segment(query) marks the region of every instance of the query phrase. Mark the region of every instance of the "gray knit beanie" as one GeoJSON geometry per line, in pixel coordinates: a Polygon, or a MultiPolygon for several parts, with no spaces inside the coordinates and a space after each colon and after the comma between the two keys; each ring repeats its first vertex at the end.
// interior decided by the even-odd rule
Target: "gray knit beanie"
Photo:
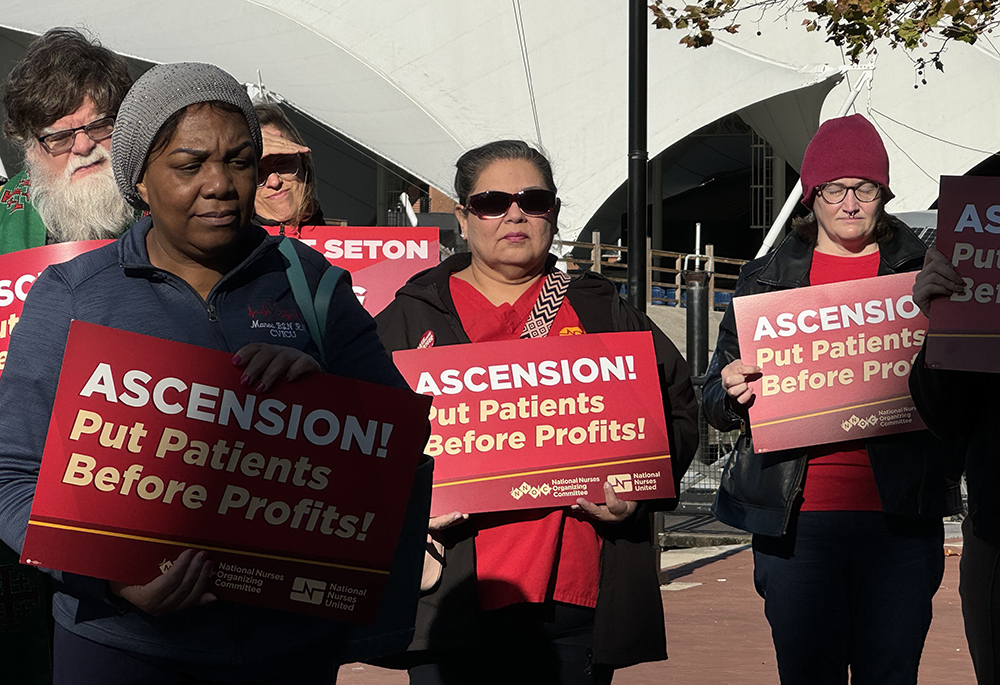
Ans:
{"type": "Polygon", "coordinates": [[[136,81],[121,103],[112,137],[111,153],[113,170],[119,190],[130,205],[140,208],[144,205],[136,189],[153,141],[163,124],[176,112],[196,103],[218,101],[237,106],[245,115],[258,158],[262,155],[263,148],[259,122],[245,88],[228,73],[213,64],[190,63],[157,64],[136,81]]]}

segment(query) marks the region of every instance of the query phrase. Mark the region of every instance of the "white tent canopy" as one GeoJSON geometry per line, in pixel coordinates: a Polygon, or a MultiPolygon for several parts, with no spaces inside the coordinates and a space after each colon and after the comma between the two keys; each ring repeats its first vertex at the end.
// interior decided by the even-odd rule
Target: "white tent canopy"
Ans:
{"type": "MultiPolygon", "coordinates": [[[[231,0],[162,2],[51,0],[5,7],[4,26],[37,34],[55,25],[84,26],[120,53],[154,62],[203,61],[216,63],[244,82],[257,82],[258,69],[266,86],[309,115],[444,191],[450,190],[455,160],[464,150],[493,139],[516,137],[541,142],[553,160],[564,206],[561,218],[563,237],[572,240],[607,197],[627,177],[627,6],[598,0],[553,0],[546,2],[428,0],[418,4],[345,0],[317,3],[306,0],[231,0]]],[[[795,167],[821,116],[832,116],[845,97],[846,82],[825,97],[843,75],[840,51],[789,21],[789,27],[762,17],[759,37],[751,26],[708,49],[691,50],[677,44],[680,33],[649,28],[649,148],[651,157],[708,123],[737,110],[795,167]]],[[[928,85],[915,89],[911,61],[900,51],[883,51],[871,90],[862,94],[856,106],[884,131],[891,158],[895,209],[925,209],[935,200],[938,175],[963,173],[1000,147],[998,56],[996,52],[958,44],[946,54],[947,74],[928,74],[928,85]]]]}

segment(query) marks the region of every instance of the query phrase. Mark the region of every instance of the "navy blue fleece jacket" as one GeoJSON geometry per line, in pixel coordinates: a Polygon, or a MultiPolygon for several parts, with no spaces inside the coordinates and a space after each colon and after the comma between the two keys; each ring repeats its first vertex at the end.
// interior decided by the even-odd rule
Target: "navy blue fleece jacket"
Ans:
{"type": "MultiPolygon", "coordinates": [[[[284,328],[277,338],[272,324],[300,316],[285,273],[287,262],[277,249],[279,238],[269,237],[260,227],[249,227],[257,247],[241,264],[224,276],[205,299],[180,278],[151,266],[145,244],[152,220],[145,218],[136,223],[116,242],[45,270],[30,290],[21,319],[15,327],[0,384],[0,538],[17,551],[22,547],[70,323],[74,319],[233,353],[252,341],[292,346],[318,357],[318,351],[305,327],[284,328]]],[[[296,651],[324,641],[323,650],[333,653],[342,624],[221,601],[156,618],[112,601],[105,581],[56,573],[55,619],[68,630],[105,645],[188,662],[237,665],[296,651]]],[[[330,373],[402,388],[407,387],[378,340],[374,323],[353,294],[346,271],[335,289],[324,339],[330,373]]],[[[311,291],[329,265],[318,252],[296,243],[311,291]]]]}

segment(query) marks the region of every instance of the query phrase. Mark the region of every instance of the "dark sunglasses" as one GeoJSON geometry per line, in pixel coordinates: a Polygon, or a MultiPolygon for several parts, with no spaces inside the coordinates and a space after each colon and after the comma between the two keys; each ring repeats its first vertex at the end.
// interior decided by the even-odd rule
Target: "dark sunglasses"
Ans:
{"type": "Polygon", "coordinates": [[[526,216],[541,217],[547,215],[556,207],[556,194],[552,191],[544,189],[526,189],[514,194],[498,191],[487,191],[470,196],[465,208],[481,219],[494,219],[504,217],[515,201],[526,216]]]}
{"type": "Polygon", "coordinates": [[[284,181],[290,181],[294,178],[299,176],[303,168],[298,154],[293,155],[274,155],[265,162],[261,162],[258,167],[257,187],[263,187],[272,174],[278,174],[284,181]]]}

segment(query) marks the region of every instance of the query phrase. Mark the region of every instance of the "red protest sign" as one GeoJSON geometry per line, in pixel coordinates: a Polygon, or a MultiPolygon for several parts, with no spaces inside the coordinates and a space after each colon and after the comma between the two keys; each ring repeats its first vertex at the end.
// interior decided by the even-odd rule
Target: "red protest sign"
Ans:
{"type": "Polygon", "coordinates": [[[674,496],[669,449],[652,340],[649,332],[584,335],[427,348],[394,352],[396,365],[415,391],[434,397],[431,418],[432,434],[425,451],[435,458],[433,515],[459,510],[466,513],[573,505],[578,497],[604,502],[603,483],[608,480],[625,499],[661,498],[674,496]]]}
{"type": "Polygon", "coordinates": [[[908,392],[909,369],[923,342],[927,321],[912,301],[913,272],[739,297],[733,300],[742,360],[762,367],[762,378],[754,383],[756,398],[749,410],[756,453],[857,439],[924,428],[908,392]]]}
{"type": "MultiPolygon", "coordinates": [[[[373,317],[393,300],[396,292],[414,274],[437,265],[440,261],[438,227],[349,227],[348,226],[300,226],[295,237],[322,253],[331,264],[343,268],[351,273],[355,293],[364,307],[373,317]]],[[[264,226],[271,235],[278,235],[282,229],[277,226],[264,226]]],[[[290,230],[285,228],[285,235],[291,235],[290,230]]]]}
{"type": "Polygon", "coordinates": [[[94,240],[53,244],[0,255],[0,374],[5,366],[10,335],[20,318],[24,301],[31,286],[38,275],[49,265],[60,263],[114,241],[108,240],[94,240]]]}
{"type": "Polygon", "coordinates": [[[1000,277],[1000,178],[986,177],[941,177],[936,248],[948,258],[965,282],[965,293],[931,300],[926,358],[927,367],[1000,373],[1000,277]]]}
{"type": "Polygon", "coordinates": [[[410,392],[320,373],[259,396],[239,384],[240,371],[232,367],[231,354],[74,321],[70,330],[21,562],[134,584],[148,583],[187,547],[207,550],[218,571],[210,590],[224,599],[355,622],[373,622],[398,538],[417,460],[424,442],[429,401],[410,392]]]}

